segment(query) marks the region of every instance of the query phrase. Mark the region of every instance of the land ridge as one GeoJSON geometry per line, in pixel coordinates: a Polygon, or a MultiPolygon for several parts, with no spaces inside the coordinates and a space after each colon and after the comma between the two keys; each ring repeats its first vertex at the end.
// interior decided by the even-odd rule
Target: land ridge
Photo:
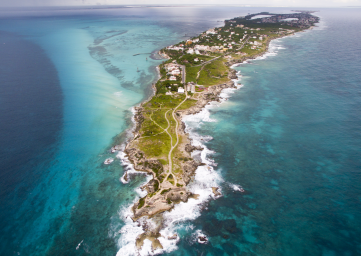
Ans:
{"type": "MultiPolygon", "coordinates": [[[[182,119],[185,115],[190,115],[198,113],[211,101],[220,101],[220,93],[227,88],[236,88],[235,82],[231,79],[237,79],[236,71],[231,66],[262,55],[267,51],[271,40],[292,34],[309,28],[319,21],[318,17],[314,16],[309,12],[304,12],[288,14],[273,14],[264,12],[226,20],[224,26],[207,30],[198,36],[160,50],[159,55],[168,59],[159,65],[160,79],[152,85],[155,90],[155,94],[135,109],[134,119],[136,124],[133,132],[134,138],[127,143],[124,152],[136,171],[146,172],[152,175],[152,179],[141,188],[147,191],[147,195],[133,205],[133,221],[138,221],[141,217],[153,218],[157,224],[153,227],[143,227],[144,233],[137,238],[136,244],[139,249],[146,238],[151,241],[153,250],[163,248],[158,239],[161,236],[159,232],[164,226],[161,213],[171,210],[177,203],[186,202],[191,198],[198,198],[187,187],[193,178],[198,167],[204,163],[192,158],[191,154],[195,149],[201,152],[202,148],[193,146],[185,130],[185,125],[182,119]]],[[[215,197],[221,196],[217,187],[212,188],[215,197]]],[[[127,172],[123,175],[127,180],[127,172]]]]}

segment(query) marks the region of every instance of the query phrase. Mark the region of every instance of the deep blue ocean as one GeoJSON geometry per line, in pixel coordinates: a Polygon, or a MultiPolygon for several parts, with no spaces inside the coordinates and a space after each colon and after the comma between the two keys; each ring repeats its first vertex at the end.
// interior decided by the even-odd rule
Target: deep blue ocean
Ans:
{"type": "MultiPolygon", "coordinates": [[[[151,85],[157,78],[156,66],[162,61],[150,58],[152,52],[213,27],[223,25],[218,21],[260,11],[289,12],[286,8],[198,7],[120,8],[92,8],[0,10],[0,255],[137,255],[132,242],[133,230],[127,228],[126,210],[139,195],[138,187],[147,180],[144,175],[135,176],[125,185],[120,180],[125,168],[110,148],[115,145],[124,143],[132,126],[130,109],[151,95],[151,85]],[[108,156],[117,159],[110,165],[103,165],[108,156]]],[[[173,230],[180,238],[175,245],[165,246],[165,255],[361,255],[361,63],[360,8],[321,9],[316,13],[322,20],[314,29],[272,42],[269,55],[235,67],[239,71],[242,88],[225,91],[226,102],[211,105],[195,119],[185,122],[195,138],[202,138],[223,195],[216,200],[210,198],[197,208],[198,214],[177,222],[173,230]],[[209,243],[200,245],[196,240],[197,231],[207,235],[209,243]]]]}

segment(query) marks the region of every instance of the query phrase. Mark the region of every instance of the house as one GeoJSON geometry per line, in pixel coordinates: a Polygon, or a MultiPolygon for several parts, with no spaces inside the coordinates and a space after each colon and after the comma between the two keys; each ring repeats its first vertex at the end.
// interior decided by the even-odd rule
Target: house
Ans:
{"type": "Polygon", "coordinates": [[[184,93],[185,92],[183,87],[178,87],[178,93],[184,93]]]}
{"type": "Polygon", "coordinates": [[[180,73],[181,73],[179,69],[176,69],[171,71],[171,75],[174,75],[172,76],[176,75],[180,75],[180,73]]]}
{"type": "Polygon", "coordinates": [[[177,80],[175,76],[170,76],[169,79],[171,81],[176,81],[177,80]]]}
{"type": "Polygon", "coordinates": [[[195,52],[195,54],[199,55],[200,54],[199,50],[196,49],[194,52],[195,52]]]}
{"type": "Polygon", "coordinates": [[[205,51],[209,51],[209,46],[200,45],[196,45],[195,44],[194,49],[205,51]]]}
{"type": "Polygon", "coordinates": [[[183,51],[185,49],[183,47],[170,46],[165,49],[172,50],[181,51],[179,50],[183,51]]]}
{"type": "Polygon", "coordinates": [[[189,54],[194,54],[194,50],[195,49],[191,48],[186,52],[189,54]]]}
{"type": "Polygon", "coordinates": [[[207,31],[206,32],[207,36],[209,34],[217,34],[217,33],[214,29],[210,29],[207,31]]]}
{"type": "Polygon", "coordinates": [[[198,62],[199,60],[200,59],[196,58],[195,57],[194,62],[198,62]]]}
{"type": "Polygon", "coordinates": [[[172,63],[168,65],[167,68],[168,72],[172,71],[173,70],[178,69],[178,65],[173,63],[172,63]]]}

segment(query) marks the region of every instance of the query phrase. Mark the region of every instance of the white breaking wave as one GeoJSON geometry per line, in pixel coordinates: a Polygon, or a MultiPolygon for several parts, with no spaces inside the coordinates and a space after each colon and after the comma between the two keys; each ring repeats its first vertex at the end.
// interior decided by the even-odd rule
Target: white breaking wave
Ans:
{"type": "Polygon", "coordinates": [[[235,191],[244,192],[244,190],[242,186],[235,184],[231,183],[228,183],[229,187],[230,187],[235,191]]]}
{"type": "Polygon", "coordinates": [[[134,166],[130,161],[126,155],[123,151],[120,151],[117,155],[118,160],[119,158],[124,171],[124,172],[123,176],[120,179],[120,181],[124,184],[129,183],[131,176],[140,174],[143,172],[136,171],[134,168],[134,166]],[[127,176],[127,181],[125,178],[126,174],[127,176]]]}

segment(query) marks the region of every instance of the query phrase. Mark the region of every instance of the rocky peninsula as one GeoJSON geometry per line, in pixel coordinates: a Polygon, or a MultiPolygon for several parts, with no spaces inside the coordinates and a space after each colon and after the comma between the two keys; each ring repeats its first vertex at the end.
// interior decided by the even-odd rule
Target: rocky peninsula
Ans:
{"type": "MultiPolygon", "coordinates": [[[[136,108],[134,118],[136,125],[133,131],[134,136],[126,146],[124,152],[136,171],[149,173],[153,178],[141,188],[148,194],[133,205],[133,221],[137,221],[143,217],[152,218],[157,225],[151,227],[143,226],[144,233],[137,238],[136,245],[140,249],[145,239],[151,240],[154,251],[163,247],[158,239],[162,235],[158,232],[165,226],[161,215],[166,211],[170,211],[177,204],[198,196],[190,191],[187,186],[192,180],[198,167],[205,164],[191,157],[191,153],[196,150],[201,151],[201,147],[193,146],[185,130],[185,125],[182,120],[184,116],[199,113],[210,101],[219,101],[222,90],[228,88],[237,88],[233,79],[237,79],[236,71],[231,66],[259,56],[266,52],[271,40],[298,32],[309,28],[319,21],[318,17],[314,16],[309,12],[299,12],[301,13],[283,14],[259,13],[224,21],[224,26],[207,30],[198,36],[160,50],[159,54],[168,59],[159,66],[160,79],[154,84],[155,93],[153,97],[136,108]]],[[[215,198],[221,195],[217,187],[212,187],[215,198]]],[[[176,239],[176,234],[166,239],[176,239]]],[[[127,172],[122,178],[128,179],[127,172]]]]}

